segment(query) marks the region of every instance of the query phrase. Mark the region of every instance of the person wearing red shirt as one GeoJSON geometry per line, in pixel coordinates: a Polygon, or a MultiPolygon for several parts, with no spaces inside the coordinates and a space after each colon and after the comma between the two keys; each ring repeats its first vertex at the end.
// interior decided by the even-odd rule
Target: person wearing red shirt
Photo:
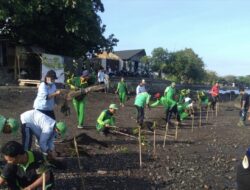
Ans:
{"type": "Polygon", "coordinates": [[[215,109],[215,107],[219,97],[219,84],[217,81],[213,87],[212,87],[210,91],[211,97],[212,98],[211,101],[211,107],[214,111],[215,109]]]}

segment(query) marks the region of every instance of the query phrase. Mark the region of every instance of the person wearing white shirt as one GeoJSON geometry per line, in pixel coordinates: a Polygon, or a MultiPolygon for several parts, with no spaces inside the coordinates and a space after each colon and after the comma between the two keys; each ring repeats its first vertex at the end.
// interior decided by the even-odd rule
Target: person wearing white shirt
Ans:
{"type": "Polygon", "coordinates": [[[43,154],[47,155],[51,153],[53,153],[52,152],[54,148],[54,139],[57,132],[63,136],[64,136],[66,131],[66,126],[64,122],[57,122],[53,119],[48,116],[37,110],[30,110],[21,114],[20,119],[21,119],[22,127],[22,143],[25,151],[26,150],[30,150],[31,148],[32,142],[32,138],[33,134],[35,135],[38,141],[41,150],[43,154]]]}
{"type": "Polygon", "coordinates": [[[146,83],[144,79],[142,79],[142,80],[138,86],[137,85],[136,91],[136,95],[141,94],[139,93],[147,92],[145,85],[146,83]]]}
{"type": "Polygon", "coordinates": [[[101,68],[98,72],[97,79],[98,77],[98,83],[100,84],[104,84],[105,76],[105,74],[103,68],[101,68]]]}

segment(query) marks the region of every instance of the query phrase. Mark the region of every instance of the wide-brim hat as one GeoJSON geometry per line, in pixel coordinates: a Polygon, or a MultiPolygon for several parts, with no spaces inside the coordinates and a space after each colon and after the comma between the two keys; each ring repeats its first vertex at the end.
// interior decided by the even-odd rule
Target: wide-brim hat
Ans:
{"type": "Polygon", "coordinates": [[[67,129],[65,122],[57,122],[56,124],[56,128],[57,128],[61,136],[64,138],[66,133],[67,129]]]}
{"type": "Polygon", "coordinates": [[[11,131],[12,133],[16,133],[18,130],[20,126],[19,122],[15,119],[13,118],[8,118],[6,122],[6,124],[10,126],[11,127],[11,131]]]}

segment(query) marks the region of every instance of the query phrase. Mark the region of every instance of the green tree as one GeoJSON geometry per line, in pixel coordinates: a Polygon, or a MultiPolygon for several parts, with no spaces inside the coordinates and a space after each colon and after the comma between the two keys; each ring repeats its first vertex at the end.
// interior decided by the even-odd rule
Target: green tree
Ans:
{"type": "Polygon", "coordinates": [[[167,73],[168,69],[167,71],[167,65],[169,57],[169,54],[167,50],[166,50],[161,47],[153,49],[152,54],[151,61],[152,65],[152,69],[153,71],[157,71],[158,73],[159,78],[162,78],[162,72],[167,73]]]}
{"type": "Polygon", "coordinates": [[[215,71],[211,71],[207,70],[206,71],[204,79],[204,83],[208,85],[212,85],[213,84],[219,79],[218,75],[215,71]]]}
{"type": "Polygon", "coordinates": [[[178,51],[172,54],[171,62],[173,69],[172,71],[175,76],[176,76],[178,81],[183,82],[190,83],[197,82],[201,82],[204,78],[205,71],[204,66],[204,64],[201,58],[199,58],[197,54],[196,55],[192,49],[186,49],[184,50],[178,51]]]}
{"type": "Polygon", "coordinates": [[[88,51],[95,51],[97,52],[103,49],[112,50],[112,48],[118,41],[113,34],[106,38],[103,35],[106,26],[102,24],[101,18],[96,13],[105,11],[101,0],[41,0],[4,0],[0,2],[0,34],[8,38],[13,41],[27,45],[37,45],[52,53],[72,56],[76,56],[76,57],[84,55],[88,51]]]}
{"type": "Polygon", "coordinates": [[[142,62],[144,66],[144,70],[149,71],[149,69],[151,61],[151,57],[149,56],[143,56],[140,60],[141,64],[142,62]]]}

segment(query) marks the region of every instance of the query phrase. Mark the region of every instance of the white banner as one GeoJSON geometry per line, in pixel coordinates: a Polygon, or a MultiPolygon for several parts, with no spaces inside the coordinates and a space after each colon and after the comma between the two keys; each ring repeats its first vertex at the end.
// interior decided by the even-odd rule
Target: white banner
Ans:
{"type": "Polygon", "coordinates": [[[54,82],[59,83],[64,83],[65,78],[64,71],[64,58],[61,56],[49,54],[42,54],[42,80],[43,80],[46,74],[49,70],[54,70],[56,73],[57,78],[59,78],[54,82]]]}

